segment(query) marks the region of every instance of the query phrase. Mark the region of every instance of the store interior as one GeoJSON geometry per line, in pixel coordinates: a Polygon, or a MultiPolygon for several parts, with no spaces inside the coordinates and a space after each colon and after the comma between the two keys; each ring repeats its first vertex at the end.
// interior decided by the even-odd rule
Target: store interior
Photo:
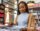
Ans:
{"type": "MultiPolygon", "coordinates": [[[[26,1],[24,0],[0,0],[0,5],[4,5],[5,7],[4,11],[0,10],[0,27],[4,27],[3,28],[8,26],[9,22],[14,22],[15,19],[17,15],[18,3],[22,1],[26,1]],[[1,12],[2,12],[2,13],[1,14],[1,12]],[[3,16],[4,16],[4,17],[3,18],[3,16]],[[2,23],[3,23],[3,24],[2,25],[2,23]]],[[[34,1],[30,0],[27,0],[26,2],[28,6],[29,13],[32,13],[34,15],[35,19],[36,23],[35,21],[37,27],[38,22],[39,24],[40,18],[40,3],[39,2],[37,3],[36,4],[35,0],[34,1]]],[[[1,8],[0,9],[4,7],[0,6],[1,8]]]]}

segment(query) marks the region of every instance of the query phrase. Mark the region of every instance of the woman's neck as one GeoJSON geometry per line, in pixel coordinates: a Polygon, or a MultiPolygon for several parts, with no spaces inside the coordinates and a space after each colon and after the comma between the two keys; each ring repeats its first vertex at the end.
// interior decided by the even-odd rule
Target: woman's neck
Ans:
{"type": "Polygon", "coordinates": [[[23,14],[28,13],[26,12],[22,13],[20,14],[23,14]]]}

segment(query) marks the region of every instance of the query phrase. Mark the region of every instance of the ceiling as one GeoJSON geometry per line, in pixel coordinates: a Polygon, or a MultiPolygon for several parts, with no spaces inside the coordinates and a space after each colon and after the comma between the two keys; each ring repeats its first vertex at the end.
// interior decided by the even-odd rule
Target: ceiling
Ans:
{"type": "Polygon", "coordinates": [[[9,5],[8,9],[9,7],[12,11],[13,10],[17,8],[17,0],[3,0],[3,4],[6,5],[8,4],[9,5]]]}

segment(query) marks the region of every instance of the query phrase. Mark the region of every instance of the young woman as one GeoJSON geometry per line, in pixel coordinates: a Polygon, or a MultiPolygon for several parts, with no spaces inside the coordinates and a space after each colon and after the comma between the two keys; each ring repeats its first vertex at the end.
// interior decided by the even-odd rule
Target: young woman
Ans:
{"type": "Polygon", "coordinates": [[[32,14],[29,14],[27,3],[26,3],[22,1],[18,4],[18,13],[16,18],[14,22],[15,26],[13,26],[13,28],[20,29],[23,31],[32,31],[30,30],[34,31],[35,25],[35,20],[32,14]]]}

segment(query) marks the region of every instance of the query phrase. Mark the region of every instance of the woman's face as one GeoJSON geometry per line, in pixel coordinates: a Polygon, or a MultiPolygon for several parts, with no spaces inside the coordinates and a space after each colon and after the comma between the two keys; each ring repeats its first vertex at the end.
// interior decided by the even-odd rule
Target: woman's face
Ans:
{"type": "Polygon", "coordinates": [[[20,13],[25,13],[26,12],[26,8],[25,4],[21,3],[20,5],[19,3],[19,9],[20,13]]]}

